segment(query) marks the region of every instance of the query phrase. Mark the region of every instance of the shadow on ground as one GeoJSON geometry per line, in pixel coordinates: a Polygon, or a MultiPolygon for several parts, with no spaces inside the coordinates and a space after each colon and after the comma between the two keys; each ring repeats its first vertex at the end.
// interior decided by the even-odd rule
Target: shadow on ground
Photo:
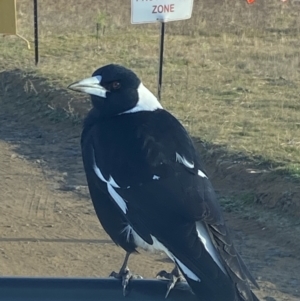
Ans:
{"type": "MultiPolygon", "coordinates": [[[[65,89],[55,87],[45,78],[39,77],[35,74],[25,72],[21,70],[13,70],[0,73],[0,139],[12,145],[18,156],[46,167],[47,175],[50,177],[58,173],[63,176],[57,180],[57,189],[66,190],[72,190],[87,197],[86,185],[81,159],[80,146],[81,123],[90,106],[88,97],[70,93],[65,89]]],[[[274,172],[266,165],[262,166],[259,161],[251,160],[244,154],[229,154],[224,147],[218,147],[204,143],[196,136],[195,140],[204,158],[206,167],[216,189],[222,197],[231,198],[241,204],[253,204],[262,205],[270,209],[275,208],[296,216],[300,216],[300,184],[286,175],[280,175],[274,172]]]]}
{"type": "Polygon", "coordinates": [[[79,243],[92,244],[90,243],[97,244],[112,244],[114,243],[110,240],[100,239],[77,239],[71,238],[73,239],[57,238],[52,239],[40,238],[33,238],[27,237],[29,238],[23,237],[25,238],[4,237],[6,238],[0,238],[0,242],[26,242],[24,243],[33,242],[37,242],[56,243],[54,242],[63,243],[79,243]]]}

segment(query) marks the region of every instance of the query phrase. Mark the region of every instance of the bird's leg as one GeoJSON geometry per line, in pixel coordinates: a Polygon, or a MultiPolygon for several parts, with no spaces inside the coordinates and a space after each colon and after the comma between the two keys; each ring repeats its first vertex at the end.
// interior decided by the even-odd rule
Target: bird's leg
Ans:
{"type": "Polygon", "coordinates": [[[114,271],[110,274],[110,277],[113,277],[117,279],[121,279],[122,280],[123,294],[125,297],[128,293],[128,287],[130,279],[142,279],[142,277],[141,276],[132,274],[127,266],[130,254],[131,253],[127,252],[123,263],[121,268],[119,272],[118,273],[114,271]]]}
{"type": "Polygon", "coordinates": [[[160,271],[156,276],[157,278],[168,279],[167,290],[165,297],[166,298],[167,298],[170,292],[175,286],[178,282],[185,281],[184,277],[181,275],[179,270],[177,266],[175,265],[174,269],[169,273],[164,270],[160,271]]]}

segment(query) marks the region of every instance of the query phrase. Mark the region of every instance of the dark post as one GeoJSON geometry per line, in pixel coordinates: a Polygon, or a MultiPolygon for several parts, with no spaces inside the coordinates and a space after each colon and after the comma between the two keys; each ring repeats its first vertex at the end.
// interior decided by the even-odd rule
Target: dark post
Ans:
{"type": "Polygon", "coordinates": [[[39,61],[39,55],[38,38],[38,11],[37,0],[34,0],[34,34],[35,52],[35,65],[38,65],[39,61]]]}
{"type": "Polygon", "coordinates": [[[163,61],[164,43],[165,27],[165,23],[163,22],[161,22],[161,31],[160,48],[160,52],[159,65],[159,69],[158,86],[158,97],[159,101],[161,100],[161,96],[162,82],[163,62],[163,61]]]}
{"type": "Polygon", "coordinates": [[[97,46],[99,49],[99,31],[100,25],[98,22],[96,25],[96,30],[97,34],[96,39],[97,37],[97,46]]]}

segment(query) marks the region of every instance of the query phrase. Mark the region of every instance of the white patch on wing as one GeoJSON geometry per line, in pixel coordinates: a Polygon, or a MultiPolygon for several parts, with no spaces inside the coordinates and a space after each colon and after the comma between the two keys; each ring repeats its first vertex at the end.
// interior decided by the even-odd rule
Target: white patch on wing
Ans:
{"type": "Polygon", "coordinates": [[[200,170],[198,170],[198,174],[200,177],[207,178],[207,176],[200,170]]]}
{"type": "Polygon", "coordinates": [[[141,83],[138,88],[137,90],[139,99],[135,107],[120,114],[129,113],[133,113],[141,111],[153,111],[157,109],[161,109],[163,108],[155,96],[141,83]]]}
{"type": "Polygon", "coordinates": [[[112,186],[116,188],[120,188],[113,178],[111,175],[108,181],[108,183],[112,186]]]}
{"type": "Polygon", "coordinates": [[[108,183],[107,184],[108,192],[109,192],[111,196],[124,213],[125,215],[127,211],[127,206],[124,200],[116,191],[113,187],[113,186],[108,183]]]}
{"type": "Polygon", "coordinates": [[[161,178],[159,176],[155,175],[153,175],[153,180],[159,180],[161,178]]]}
{"type": "Polygon", "coordinates": [[[188,168],[192,168],[190,169],[194,168],[194,162],[191,162],[187,161],[187,159],[183,156],[182,156],[176,152],[176,161],[183,164],[184,165],[188,168]]]}
{"type": "Polygon", "coordinates": [[[126,241],[129,242],[130,236],[132,231],[132,227],[129,225],[127,225],[127,227],[126,225],[122,231],[122,233],[125,233],[126,237],[126,241]]]}
{"type": "Polygon", "coordinates": [[[227,273],[222,263],[221,262],[220,257],[217,250],[216,249],[211,240],[211,238],[209,234],[207,229],[205,227],[201,222],[196,222],[196,228],[198,235],[206,250],[210,255],[215,262],[223,272],[226,276],[227,274],[227,273]]]}
{"type": "Polygon", "coordinates": [[[151,245],[142,239],[130,225],[126,225],[122,232],[126,232],[126,236],[129,240],[130,233],[131,234],[136,245],[141,248],[145,250],[150,252],[161,251],[165,252],[174,262],[173,257],[173,256],[164,245],[160,243],[155,237],[151,235],[152,241],[153,239],[153,244],[151,245]]]}
{"type": "Polygon", "coordinates": [[[201,282],[200,278],[195,275],[195,273],[194,273],[183,264],[180,260],[175,257],[174,257],[177,264],[181,269],[184,273],[186,275],[191,279],[195,281],[201,282]]]}
{"type": "Polygon", "coordinates": [[[125,226],[122,232],[124,232],[126,236],[128,242],[131,234],[132,236],[135,244],[139,247],[147,251],[153,252],[158,251],[163,251],[172,261],[178,265],[179,265],[182,270],[189,278],[200,282],[201,280],[177,258],[160,242],[155,237],[151,235],[152,241],[153,239],[153,244],[151,245],[144,241],[129,224],[125,226]]]}
{"type": "Polygon", "coordinates": [[[100,179],[102,181],[106,183],[107,183],[107,182],[102,174],[100,170],[97,166],[95,162],[95,161],[94,159],[94,164],[93,168],[96,174],[100,179]]]}
{"type": "MultiPolygon", "coordinates": [[[[113,178],[114,177],[110,176],[108,181],[106,180],[100,170],[96,164],[95,160],[95,156],[93,159],[94,163],[93,164],[93,168],[96,174],[101,181],[106,183],[107,185],[107,189],[109,193],[113,199],[117,204],[124,214],[126,214],[127,210],[128,209],[125,201],[117,192],[114,188],[120,188],[113,178]]],[[[94,155],[94,150],[93,152],[93,157],[94,155]]]]}

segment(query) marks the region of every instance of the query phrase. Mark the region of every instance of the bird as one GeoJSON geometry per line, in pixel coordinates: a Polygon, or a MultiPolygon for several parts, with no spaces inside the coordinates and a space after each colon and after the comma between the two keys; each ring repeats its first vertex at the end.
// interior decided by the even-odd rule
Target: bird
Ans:
{"type": "MultiPolygon", "coordinates": [[[[83,123],[81,142],[82,158],[90,195],[98,218],[104,229],[115,243],[126,251],[125,259],[119,273],[114,273],[123,279],[123,289],[124,295],[129,281],[127,264],[129,256],[140,249],[164,252],[173,262],[176,268],[170,273],[177,277],[179,272],[183,276],[198,299],[202,301],[259,301],[250,286],[250,282],[258,289],[258,284],[250,273],[234,245],[225,221],[213,187],[200,156],[188,132],[176,117],[165,109],[151,91],[147,89],[135,72],[121,65],[112,63],[99,68],[89,77],[69,85],[70,90],[90,94],[92,106],[83,123]]],[[[188,96],[180,101],[188,101],[188,96]]]]}

